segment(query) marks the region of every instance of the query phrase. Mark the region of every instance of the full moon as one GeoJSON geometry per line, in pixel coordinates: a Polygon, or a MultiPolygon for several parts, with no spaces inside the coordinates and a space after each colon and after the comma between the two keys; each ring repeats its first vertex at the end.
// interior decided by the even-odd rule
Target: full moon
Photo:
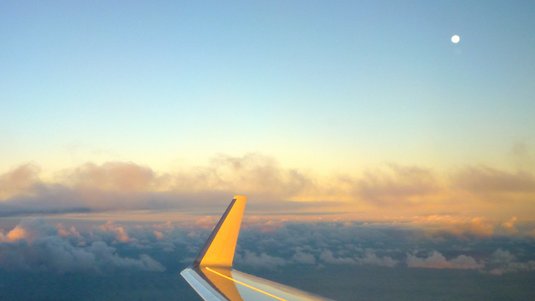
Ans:
{"type": "Polygon", "coordinates": [[[455,44],[459,43],[460,41],[460,36],[456,34],[451,37],[451,42],[455,44]]]}

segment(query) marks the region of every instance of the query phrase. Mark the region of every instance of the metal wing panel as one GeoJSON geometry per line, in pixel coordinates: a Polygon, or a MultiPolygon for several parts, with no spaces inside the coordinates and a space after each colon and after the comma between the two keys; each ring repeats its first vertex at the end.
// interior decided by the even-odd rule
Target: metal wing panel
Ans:
{"type": "Polygon", "coordinates": [[[193,269],[189,268],[185,268],[180,274],[196,292],[200,296],[201,296],[203,300],[208,301],[225,301],[229,300],[222,295],[210,284],[200,275],[193,269]]]}
{"type": "MultiPolygon", "coordinates": [[[[248,274],[236,270],[232,270],[231,273],[235,282],[248,284],[248,285],[277,297],[276,300],[286,300],[291,301],[295,300],[310,301],[319,301],[328,300],[328,299],[314,295],[310,293],[299,290],[295,288],[272,281],[248,274]]],[[[238,285],[240,292],[247,292],[246,287],[238,285]]],[[[257,299],[249,299],[253,301],[257,299]]]]}
{"type": "Polygon", "coordinates": [[[195,282],[186,279],[205,301],[206,300],[257,301],[271,301],[275,300],[282,301],[314,301],[329,300],[324,298],[307,293],[294,288],[228,268],[208,267],[200,267],[198,268],[188,268],[181,273],[183,277],[187,276],[194,279],[195,282]],[[192,278],[191,274],[196,274],[192,278]],[[205,293],[210,291],[210,295],[205,293]],[[215,295],[217,299],[213,299],[215,295]]]}

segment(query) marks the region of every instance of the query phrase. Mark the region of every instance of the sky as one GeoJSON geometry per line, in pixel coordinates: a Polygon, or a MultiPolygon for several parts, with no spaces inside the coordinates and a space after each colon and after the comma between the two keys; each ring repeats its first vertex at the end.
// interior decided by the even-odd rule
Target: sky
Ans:
{"type": "MultiPolygon", "coordinates": [[[[535,267],[529,254],[535,245],[535,27],[534,1],[333,1],[5,1],[0,4],[0,272],[14,276],[0,282],[0,288],[13,287],[2,299],[16,298],[18,278],[34,277],[36,291],[75,276],[72,286],[82,288],[86,276],[105,292],[93,299],[157,298],[158,291],[145,286],[138,296],[129,295],[124,274],[135,269],[141,286],[152,275],[163,283],[171,283],[177,267],[194,254],[202,238],[188,246],[181,240],[197,233],[203,237],[235,193],[248,195],[249,236],[260,237],[263,232],[277,237],[294,223],[326,234],[331,230],[336,243],[328,247],[323,237],[311,235],[307,250],[290,243],[285,254],[268,245],[275,240],[266,238],[266,249],[255,249],[254,243],[242,242],[239,255],[245,269],[281,280],[302,281],[296,284],[311,290],[328,278],[292,279],[290,270],[301,269],[309,274],[331,275],[342,262],[347,279],[360,279],[370,287],[360,287],[363,300],[385,299],[415,290],[422,279],[470,279],[461,296],[446,295],[445,299],[490,299],[476,287],[496,287],[495,282],[529,283],[535,267]],[[362,272],[369,268],[384,280],[399,276],[409,281],[389,290],[375,287],[362,272]],[[399,245],[381,240],[393,231],[401,236],[399,245]],[[47,255],[65,253],[77,260],[65,261],[47,255]],[[347,232],[358,238],[371,237],[368,245],[359,245],[347,232]],[[109,284],[100,277],[108,272],[118,281],[109,284]],[[202,224],[204,230],[192,230],[185,221],[202,224]],[[161,221],[169,223],[168,236],[158,228],[161,221]],[[380,225],[379,230],[358,232],[367,225],[380,225]],[[51,280],[38,273],[52,271],[58,277],[51,280]],[[458,44],[450,40],[454,34],[461,36],[458,44]],[[416,238],[429,243],[423,247],[416,238]]],[[[495,294],[522,301],[531,297],[520,284],[516,295],[501,286],[495,294]]],[[[335,292],[324,289],[331,298],[346,300],[356,293],[350,289],[335,292]]],[[[58,287],[48,298],[59,300],[75,295],[58,287]]],[[[417,291],[422,300],[445,289],[431,284],[429,292],[417,291]]],[[[165,291],[171,295],[178,291],[194,299],[183,283],[165,291]]]]}
{"type": "Polygon", "coordinates": [[[190,2],[97,1],[89,3],[66,1],[2,2],[0,33],[3,47],[0,51],[1,89],[2,170],[9,169],[21,162],[36,161],[49,171],[91,161],[133,161],[166,171],[184,164],[201,164],[216,153],[239,155],[250,152],[263,152],[290,166],[313,168],[323,172],[341,169],[356,169],[386,161],[444,167],[475,162],[507,166],[506,154],[516,144],[533,145],[533,77],[535,73],[533,4],[529,1],[505,2],[450,1],[439,3],[384,1],[339,1],[332,3],[321,1],[190,2]],[[454,33],[462,36],[461,44],[451,44],[450,38],[454,33]]]}
{"type": "MultiPolygon", "coordinates": [[[[342,209],[331,204],[332,211],[356,211],[384,203],[423,203],[422,214],[444,213],[455,203],[454,213],[508,219],[519,214],[523,220],[532,216],[535,187],[534,85],[535,67],[534,4],[527,0],[514,3],[455,1],[441,3],[381,1],[357,2],[287,1],[214,3],[162,2],[30,2],[1,4],[0,95],[0,178],[2,203],[18,203],[17,198],[49,199],[53,189],[80,194],[87,187],[100,192],[132,190],[149,194],[204,193],[230,196],[244,192],[262,201],[329,201],[345,203],[342,209]],[[504,211],[499,202],[513,202],[514,209],[504,211]],[[461,36],[461,43],[451,43],[453,33],[461,36]]],[[[61,206],[100,207],[77,196],[61,206]]]]}

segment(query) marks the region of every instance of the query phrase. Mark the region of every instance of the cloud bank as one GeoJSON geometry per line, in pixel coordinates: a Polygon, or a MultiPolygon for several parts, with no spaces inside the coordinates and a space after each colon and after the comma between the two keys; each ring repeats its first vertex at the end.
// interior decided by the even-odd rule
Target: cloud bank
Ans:
{"type": "Polygon", "coordinates": [[[502,170],[483,165],[467,166],[448,172],[439,172],[426,167],[394,164],[388,164],[353,174],[319,175],[309,171],[283,167],[273,158],[257,154],[249,154],[238,157],[219,155],[206,166],[201,166],[164,173],[130,162],[108,162],[99,165],[91,163],[60,171],[44,180],[38,167],[31,164],[22,165],[0,175],[0,216],[30,213],[50,212],[156,209],[195,209],[210,208],[237,193],[246,194],[250,197],[250,209],[265,212],[283,211],[304,212],[367,212],[368,217],[381,217],[386,218],[424,216],[433,214],[458,216],[481,217],[504,222],[514,216],[520,221],[530,220],[535,214],[535,173],[525,170],[502,170]]]}

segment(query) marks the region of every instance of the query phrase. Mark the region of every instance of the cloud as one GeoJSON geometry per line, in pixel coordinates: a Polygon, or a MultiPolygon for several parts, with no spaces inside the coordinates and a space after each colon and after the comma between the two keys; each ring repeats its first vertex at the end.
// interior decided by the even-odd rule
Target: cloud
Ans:
{"type": "Polygon", "coordinates": [[[263,253],[258,254],[247,250],[245,250],[242,256],[238,259],[240,264],[246,266],[257,268],[270,269],[275,269],[280,266],[286,265],[287,261],[282,258],[273,256],[263,253]]]}
{"type": "Polygon", "coordinates": [[[17,226],[9,232],[8,233],[6,237],[6,241],[16,241],[24,239],[29,239],[29,236],[26,230],[25,229],[18,226],[17,226]]]}
{"type": "Polygon", "coordinates": [[[86,249],[91,253],[95,255],[95,261],[101,268],[105,267],[130,268],[141,270],[150,271],[164,271],[165,269],[161,264],[149,256],[145,254],[141,254],[138,259],[118,256],[116,253],[116,249],[108,245],[104,242],[100,241],[97,241],[92,243],[90,247],[86,249]]]}
{"type": "MultiPolygon", "coordinates": [[[[426,167],[390,163],[377,168],[368,168],[363,173],[319,175],[312,172],[281,166],[274,158],[254,153],[241,156],[217,155],[207,165],[177,169],[170,172],[157,172],[149,167],[130,162],[108,162],[101,164],[89,163],[54,173],[56,176],[42,180],[38,167],[27,163],[0,175],[0,216],[21,215],[32,213],[54,213],[117,210],[162,210],[173,209],[196,210],[212,210],[236,193],[249,195],[249,210],[259,212],[321,212],[365,212],[364,219],[377,219],[412,218],[416,216],[435,214],[463,215],[471,218],[502,219],[516,216],[520,222],[535,214],[531,202],[535,196],[535,174],[526,170],[513,172],[484,166],[466,166],[447,173],[440,173],[426,167]],[[504,203],[512,204],[506,208],[502,208],[504,203]]],[[[484,228],[483,222],[479,230],[474,228],[472,232],[491,233],[490,227],[484,228]]]]}
{"type": "Polygon", "coordinates": [[[39,219],[24,219],[6,235],[0,243],[0,267],[10,270],[20,270],[47,271],[61,273],[81,271],[86,272],[97,272],[118,269],[133,269],[147,271],[161,271],[166,270],[161,264],[146,254],[142,254],[137,258],[123,257],[118,254],[117,249],[98,239],[90,242],[83,242],[76,228],[71,228],[69,233],[66,233],[64,227],[57,228],[39,219]],[[73,237],[79,238],[74,240],[68,239],[73,237]]]}
{"type": "Polygon", "coordinates": [[[161,240],[165,237],[164,233],[160,231],[154,230],[153,233],[156,239],[161,240]]]}
{"type": "Polygon", "coordinates": [[[265,210],[316,208],[329,206],[335,203],[292,201],[292,199],[314,188],[313,180],[300,170],[283,168],[272,158],[256,154],[248,154],[240,157],[220,155],[214,158],[208,166],[191,168],[170,173],[158,173],[148,167],[129,162],[107,162],[100,165],[89,163],[70,169],[58,172],[59,176],[45,182],[39,179],[39,170],[32,165],[24,165],[0,176],[0,215],[10,215],[41,212],[64,212],[141,209],[196,208],[208,208],[238,193],[246,194],[253,200],[250,207],[265,210]]]}
{"type": "Polygon", "coordinates": [[[332,250],[323,250],[320,255],[320,260],[325,263],[329,264],[352,265],[367,265],[389,267],[395,267],[398,263],[398,261],[389,256],[380,257],[370,250],[366,250],[366,252],[360,257],[354,257],[334,256],[332,250]]]}
{"type": "Polygon", "coordinates": [[[398,260],[396,260],[389,256],[380,257],[373,252],[369,250],[367,250],[361,258],[358,258],[358,262],[359,264],[368,265],[378,266],[389,267],[393,267],[397,266],[398,262],[398,260]]]}
{"type": "Polygon", "coordinates": [[[413,166],[404,166],[393,164],[388,164],[386,168],[366,171],[355,183],[355,190],[358,196],[364,201],[379,205],[392,205],[405,204],[417,201],[435,194],[439,191],[439,184],[437,178],[430,169],[413,166]]]}
{"type": "Polygon", "coordinates": [[[225,155],[218,155],[211,160],[208,166],[204,167],[199,167],[189,170],[177,173],[171,179],[174,189],[181,191],[203,191],[207,190],[222,191],[240,191],[240,193],[257,196],[264,199],[272,198],[281,199],[287,199],[300,194],[308,190],[313,189],[313,180],[307,175],[301,171],[294,169],[282,168],[277,161],[270,157],[254,153],[250,153],[240,157],[236,157],[225,155]]]}
{"type": "Polygon", "coordinates": [[[110,221],[107,222],[99,227],[102,231],[107,232],[113,233],[115,237],[116,240],[120,242],[126,242],[130,241],[130,238],[126,230],[123,226],[119,226],[110,221]]]}
{"type": "Polygon", "coordinates": [[[304,264],[315,265],[316,263],[316,259],[314,255],[298,250],[293,256],[292,259],[295,262],[299,264],[304,264]]]}
{"type": "Polygon", "coordinates": [[[51,235],[53,235],[56,233],[56,229],[47,224],[43,221],[39,219],[23,219],[21,222],[8,232],[5,236],[4,242],[14,242],[22,240],[28,241],[30,242],[40,237],[51,235]]]}
{"type": "Polygon", "coordinates": [[[521,262],[517,261],[516,257],[510,252],[506,250],[498,249],[493,253],[488,261],[489,273],[495,275],[502,275],[506,273],[533,271],[535,270],[535,260],[530,260],[525,262],[521,262]]]}
{"type": "MultiPolygon", "coordinates": [[[[308,271],[321,278],[359,279],[369,283],[379,283],[385,276],[414,275],[409,268],[427,268],[425,272],[418,275],[435,279],[451,278],[452,274],[446,269],[465,269],[463,273],[477,280],[495,282],[485,274],[499,275],[533,271],[533,242],[532,238],[484,236],[472,236],[460,237],[449,235],[440,236],[430,235],[421,229],[399,223],[369,222],[294,222],[286,220],[268,232],[250,224],[244,225],[238,244],[235,266],[238,270],[257,275],[276,273],[290,278],[308,271]],[[494,252],[499,246],[502,250],[494,252]]],[[[105,223],[100,220],[72,221],[56,217],[45,220],[25,219],[18,225],[34,238],[0,243],[0,269],[7,274],[15,270],[14,275],[30,276],[37,271],[46,271],[52,277],[98,278],[105,273],[111,281],[122,274],[129,283],[133,279],[155,279],[155,283],[176,276],[176,271],[192,262],[210,233],[210,228],[198,227],[191,219],[168,222],[149,223],[145,222],[105,223]],[[130,240],[119,243],[114,230],[119,227],[124,228],[130,240]],[[151,276],[149,272],[163,270],[163,263],[170,272],[151,276]],[[156,231],[161,232],[163,237],[157,238],[156,231]]],[[[529,273],[501,279],[528,279],[529,273]]],[[[5,234],[16,228],[12,226],[6,231],[0,231],[5,234]]],[[[262,225],[264,220],[253,220],[249,223],[257,221],[262,225]]],[[[354,291],[345,298],[353,298],[354,291]]],[[[349,280],[344,285],[352,286],[349,280]]]]}
{"type": "Polygon", "coordinates": [[[518,230],[516,226],[517,220],[518,220],[517,217],[510,217],[512,218],[502,223],[502,227],[507,233],[512,234],[518,233],[518,230]]]}
{"type": "Polygon", "coordinates": [[[514,143],[510,151],[510,155],[514,165],[517,170],[531,170],[535,167],[534,162],[535,164],[533,153],[530,148],[529,145],[524,142],[519,141],[514,143]]]}
{"type": "Polygon", "coordinates": [[[441,253],[437,251],[433,251],[429,256],[425,257],[419,257],[415,255],[411,254],[407,255],[406,263],[408,267],[413,268],[441,269],[480,269],[484,267],[483,263],[478,262],[472,257],[464,255],[460,255],[456,257],[449,260],[444,257],[441,253]]]}
{"type": "Polygon", "coordinates": [[[457,172],[454,178],[454,185],[466,191],[481,195],[487,195],[495,193],[535,193],[535,175],[529,172],[524,171],[510,172],[497,169],[485,166],[472,166],[470,167],[466,167],[457,172]]]}
{"type": "Polygon", "coordinates": [[[533,223],[529,221],[520,222],[516,216],[511,217],[507,217],[503,219],[491,219],[480,216],[473,217],[458,215],[434,215],[418,216],[413,217],[407,221],[407,224],[422,229],[429,235],[435,236],[446,235],[453,235],[464,238],[471,237],[475,237],[484,238],[494,236],[505,236],[528,237],[532,236],[533,223]]]}
{"type": "Polygon", "coordinates": [[[319,257],[322,262],[329,264],[334,264],[349,265],[356,264],[357,262],[354,258],[346,257],[340,257],[334,256],[333,252],[330,250],[325,250],[321,252],[320,257],[319,257]]]}
{"type": "MultiPolygon", "coordinates": [[[[239,240],[235,263],[239,269],[280,269],[293,265],[332,265],[371,266],[397,269],[401,262],[409,268],[474,270],[495,275],[535,270],[535,259],[530,246],[532,239],[527,237],[487,236],[470,235],[462,236],[442,235],[438,232],[430,234],[422,229],[403,224],[328,222],[313,222],[293,223],[286,221],[267,233],[260,227],[245,225],[239,240]],[[500,246],[494,253],[488,251],[490,246],[500,246]]],[[[81,230],[68,221],[53,225],[41,219],[23,219],[19,224],[6,231],[0,231],[0,267],[9,270],[24,270],[49,271],[58,273],[77,272],[102,272],[114,270],[163,271],[161,260],[174,267],[178,261],[188,265],[198,253],[212,229],[198,226],[190,220],[152,224],[140,223],[119,224],[114,222],[84,224],[85,229],[81,230]],[[172,260],[165,254],[174,254],[172,260]],[[121,240],[123,233],[128,239],[121,240]]]]}
{"type": "Polygon", "coordinates": [[[56,225],[57,233],[59,236],[64,237],[72,237],[81,238],[81,235],[77,229],[73,226],[69,227],[66,227],[62,224],[60,223],[56,225]]]}
{"type": "Polygon", "coordinates": [[[468,233],[473,234],[480,236],[489,236],[493,234],[494,232],[494,226],[488,221],[481,217],[473,217],[475,218],[471,218],[469,222],[465,224],[463,230],[468,233]]]}
{"type": "Polygon", "coordinates": [[[7,172],[0,176],[0,201],[5,200],[17,195],[27,195],[32,193],[32,188],[39,180],[38,175],[40,170],[36,165],[32,164],[23,164],[16,168],[7,172]]]}
{"type": "Polygon", "coordinates": [[[150,191],[152,186],[156,185],[157,178],[154,171],[147,167],[138,165],[131,162],[108,162],[101,165],[97,165],[92,163],[87,163],[72,170],[67,172],[65,182],[78,189],[85,190],[117,191],[123,193],[129,193],[143,191],[150,191]]]}

